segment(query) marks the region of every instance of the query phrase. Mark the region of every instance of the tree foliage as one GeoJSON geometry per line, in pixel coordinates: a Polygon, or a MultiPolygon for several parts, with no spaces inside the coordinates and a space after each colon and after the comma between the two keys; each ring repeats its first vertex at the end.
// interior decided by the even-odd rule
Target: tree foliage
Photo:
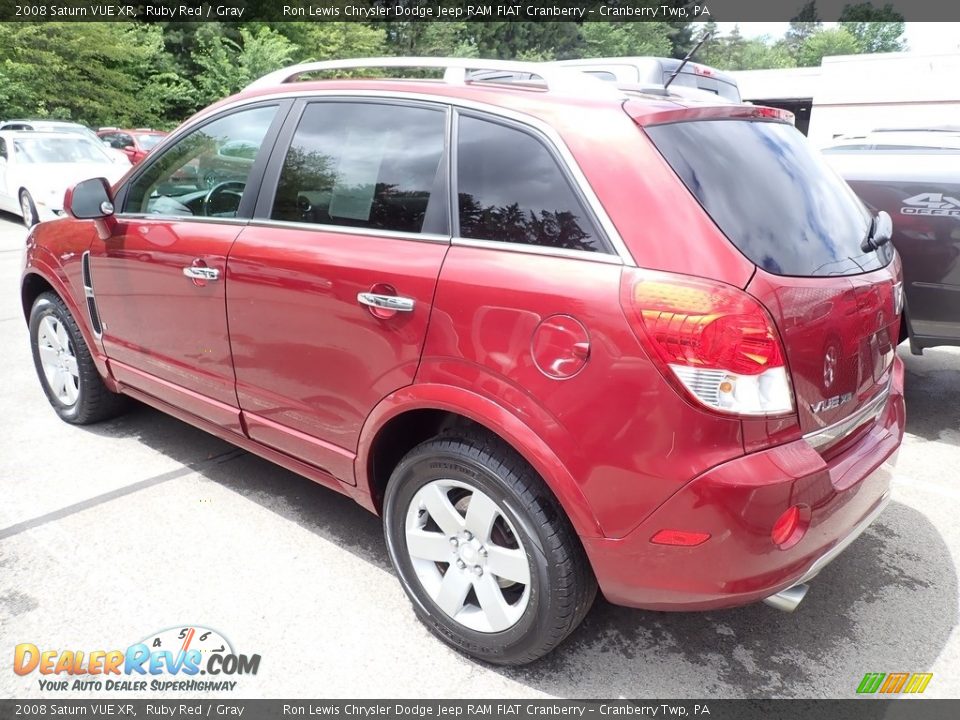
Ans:
{"type": "Polygon", "coordinates": [[[838,24],[852,34],[856,39],[861,52],[870,53],[892,52],[905,49],[905,43],[902,37],[905,30],[904,17],[889,4],[877,9],[869,3],[864,2],[854,5],[848,5],[843,8],[838,24]]]}

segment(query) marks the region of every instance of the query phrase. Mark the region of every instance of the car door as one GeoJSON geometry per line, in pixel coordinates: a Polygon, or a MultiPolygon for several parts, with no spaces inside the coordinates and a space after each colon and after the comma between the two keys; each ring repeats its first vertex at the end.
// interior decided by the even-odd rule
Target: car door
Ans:
{"type": "Polygon", "coordinates": [[[353,461],[362,424],[379,399],[414,380],[425,337],[437,279],[449,243],[446,162],[447,108],[435,105],[356,99],[304,101],[291,112],[268,168],[253,221],[239,236],[229,255],[227,306],[239,404],[250,437],[317,467],[345,482],[353,483],[353,461]]]}
{"type": "Polygon", "coordinates": [[[241,433],[227,329],[224,273],[229,249],[249,217],[275,134],[287,106],[274,102],[225,112],[190,130],[136,174],[118,191],[111,237],[93,240],[89,255],[90,282],[102,329],[101,341],[117,380],[213,423],[241,433]],[[203,153],[214,153],[222,144],[239,139],[258,144],[261,151],[247,164],[246,175],[212,188],[203,188],[183,169],[194,165],[203,153]]]}

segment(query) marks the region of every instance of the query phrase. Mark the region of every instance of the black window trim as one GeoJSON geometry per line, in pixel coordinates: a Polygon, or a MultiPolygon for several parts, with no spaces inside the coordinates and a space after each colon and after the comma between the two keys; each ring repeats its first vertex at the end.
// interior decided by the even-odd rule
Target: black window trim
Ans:
{"type": "Polygon", "coordinates": [[[261,101],[234,105],[203,118],[200,122],[183,125],[169,136],[134,169],[115,193],[114,204],[116,208],[123,208],[129,188],[154,164],[162,158],[168,150],[188,135],[218,120],[240,113],[265,107],[276,107],[277,111],[265,135],[250,172],[236,216],[232,218],[140,213],[117,212],[116,217],[123,219],[143,219],[184,222],[197,222],[215,224],[248,224],[253,216],[256,199],[260,193],[268,160],[272,155],[277,138],[294,102],[288,98],[266,98],[261,101]]]}
{"type": "Polygon", "coordinates": [[[449,205],[450,203],[453,236],[452,243],[456,245],[507,250],[532,254],[591,259],[622,264],[622,259],[604,229],[591,204],[561,154],[550,139],[537,129],[524,123],[491,113],[454,106],[450,140],[451,156],[449,205]],[[458,185],[458,141],[459,121],[462,116],[496,124],[525,133],[545,148],[558,167],[571,192],[580,204],[601,246],[597,251],[557,248],[541,245],[508,242],[486,239],[465,238],[460,235],[458,185]]]}
{"type": "Polygon", "coordinates": [[[295,229],[305,231],[398,239],[447,244],[451,241],[452,218],[448,198],[450,156],[451,118],[451,108],[447,103],[383,96],[336,94],[332,95],[307,95],[297,99],[277,137],[272,154],[266,168],[250,224],[257,227],[274,227],[295,229]],[[402,231],[341,225],[279,220],[270,218],[284,162],[303,114],[310,105],[329,102],[417,107],[445,113],[444,145],[427,210],[428,217],[438,201],[443,205],[435,214],[446,221],[446,228],[433,228],[416,233],[402,231]]]}

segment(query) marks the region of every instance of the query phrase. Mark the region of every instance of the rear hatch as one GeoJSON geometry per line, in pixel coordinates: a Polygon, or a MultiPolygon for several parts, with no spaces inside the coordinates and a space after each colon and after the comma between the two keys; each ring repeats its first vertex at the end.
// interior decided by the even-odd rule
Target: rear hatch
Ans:
{"type": "MultiPolygon", "coordinates": [[[[655,117],[646,118],[645,133],[723,233],[758,268],[745,290],[765,306],[777,326],[783,343],[802,431],[806,434],[850,419],[848,434],[871,418],[889,384],[899,330],[899,315],[902,303],[899,263],[889,242],[876,250],[864,250],[861,245],[871,229],[873,217],[844,182],[791,124],[774,110],[742,107],[725,112],[691,111],[687,120],[683,112],[671,111],[667,122],[658,123],[655,117]]],[[[690,272],[703,275],[707,269],[693,266],[690,272]]]]}

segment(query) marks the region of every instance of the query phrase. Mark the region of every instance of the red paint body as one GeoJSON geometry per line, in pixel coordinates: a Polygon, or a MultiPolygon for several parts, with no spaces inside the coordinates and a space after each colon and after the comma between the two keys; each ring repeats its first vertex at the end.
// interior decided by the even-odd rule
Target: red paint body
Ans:
{"type": "MultiPolygon", "coordinates": [[[[29,237],[24,289],[26,309],[39,277],[66,299],[108,384],[341,492],[377,512],[381,492],[371,472],[371,455],[381,432],[418,410],[444,411],[470,419],[497,433],[527,459],[555,494],[582,540],[604,593],[616,603],[660,609],[720,608],[761,599],[795,583],[821,554],[844,538],[888,491],[888,469],[903,434],[902,364],[893,354],[900,318],[889,310],[900,261],[876,272],[852,277],[788,278],[762,272],[729,242],[637,125],[751,113],[738,105],[690,111],[664,100],[618,102],[566,99],[524,90],[391,81],[299,82],[298,93],[382,93],[395,99],[409,92],[441,104],[483,103],[547,125],[560,137],[627,249],[614,263],[451,242],[273,224],[256,211],[248,222],[197,222],[118,215],[105,221],[110,238],[99,240],[93,222],[64,219],[40,225],[29,237]],[[703,408],[668,381],[624,309],[622,293],[645,272],[636,267],[702,277],[750,292],[767,309],[783,341],[797,410],[774,417],[738,417],[703,408]],[[855,413],[887,383],[890,392],[878,417],[818,451],[801,437],[855,413]],[[795,503],[805,507],[806,536],[784,551],[769,536],[778,517],[795,503]],[[98,306],[106,326],[101,339],[91,331],[78,264],[88,250],[98,306]],[[379,312],[357,303],[357,293],[370,291],[414,298],[414,313],[379,312]],[[835,343],[845,364],[831,390],[820,390],[825,344],[835,343]],[[695,547],[652,544],[650,538],[664,528],[711,535],[695,547]],[[191,282],[180,270],[197,262],[221,272],[218,282],[191,282]],[[810,405],[840,392],[853,394],[841,407],[813,413],[810,405]]],[[[232,105],[235,97],[202,112],[188,127],[232,105]]],[[[262,90],[238,98],[249,101],[278,91],[262,90]]]]}

